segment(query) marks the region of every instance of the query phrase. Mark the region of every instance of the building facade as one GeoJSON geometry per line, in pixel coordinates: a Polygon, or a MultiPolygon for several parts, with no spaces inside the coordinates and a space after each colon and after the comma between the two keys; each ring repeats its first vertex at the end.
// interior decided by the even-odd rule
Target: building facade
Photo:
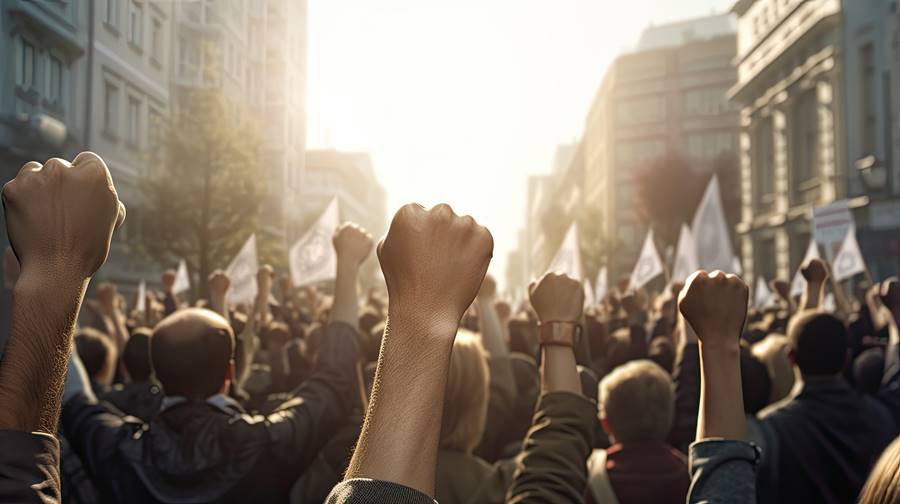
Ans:
{"type": "MultiPolygon", "coordinates": [[[[686,159],[698,170],[709,170],[716,160],[736,156],[739,122],[737,109],[727,100],[727,93],[736,81],[736,72],[732,64],[736,51],[736,27],[731,15],[719,15],[646,28],[635,51],[621,55],[610,65],[586,118],[582,140],[586,200],[598,204],[596,212],[603,222],[603,231],[610,245],[608,263],[610,279],[631,271],[648,227],[639,217],[634,200],[636,173],[646,164],[661,157],[677,155],[686,159]]],[[[737,197],[738,188],[724,187],[724,197],[737,197]]]]}
{"type": "MultiPolygon", "coordinates": [[[[738,16],[738,81],[730,95],[741,108],[741,170],[742,204],[739,244],[747,276],[790,278],[798,268],[814,231],[811,219],[812,209],[845,198],[853,211],[861,247],[874,276],[881,277],[897,272],[900,244],[894,236],[900,220],[900,207],[896,201],[900,185],[893,147],[891,108],[891,11],[896,9],[896,3],[876,0],[778,0],[740,0],[732,9],[738,16]]],[[[837,252],[826,247],[826,256],[837,252]]]]}

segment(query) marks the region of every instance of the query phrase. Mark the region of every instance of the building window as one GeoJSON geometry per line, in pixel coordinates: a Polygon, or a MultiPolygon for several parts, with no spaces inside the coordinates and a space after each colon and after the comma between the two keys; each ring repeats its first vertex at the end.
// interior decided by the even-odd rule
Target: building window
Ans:
{"type": "Polygon", "coordinates": [[[690,157],[694,159],[705,160],[714,160],[725,154],[731,153],[735,151],[736,138],[733,133],[726,131],[719,131],[708,133],[698,133],[687,135],[687,151],[690,157]]]}
{"type": "Polygon", "coordinates": [[[108,82],[105,84],[104,97],[104,131],[115,138],[118,128],[118,116],[119,88],[113,84],[108,82]]]}
{"type": "MultiPolygon", "coordinates": [[[[620,142],[616,148],[616,157],[617,161],[623,168],[654,160],[659,157],[663,156],[666,152],[667,145],[665,141],[660,139],[620,142]]],[[[621,173],[625,174],[627,172],[623,171],[621,173]]]]}
{"type": "Polygon", "coordinates": [[[163,136],[163,129],[164,127],[162,114],[158,110],[151,108],[148,115],[149,118],[148,123],[148,147],[154,150],[162,146],[163,136]]]}
{"type": "Polygon", "coordinates": [[[111,26],[117,26],[118,22],[118,4],[120,0],[106,0],[106,8],[104,14],[104,22],[111,26]]]}
{"type": "Polygon", "coordinates": [[[127,143],[134,147],[139,147],[140,143],[141,108],[140,99],[129,95],[128,106],[128,116],[127,143]]]}
{"type": "Polygon", "coordinates": [[[47,97],[50,102],[60,104],[62,98],[63,74],[63,65],[61,60],[55,56],[51,55],[48,57],[49,65],[47,84],[47,97]]]}
{"type": "Polygon", "coordinates": [[[633,124],[639,124],[663,121],[666,117],[666,102],[663,96],[652,96],[644,98],[633,99],[619,103],[617,107],[617,114],[619,122],[626,125],[633,124]]]}
{"type": "Polygon", "coordinates": [[[157,18],[152,18],[151,41],[151,56],[158,62],[162,62],[162,55],[163,51],[162,47],[163,41],[162,28],[162,24],[161,20],[157,18]]]}
{"type": "Polygon", "coordinates": [[[132,0],[130,5],[129,20],[129,42],[134,45],[140,48],[142,44],[143,5],[136,0],[132,0]]]}
{"type": "Polygon", "coordinates": [[[774,135],[773,122],[771,118],[765,118],[756,128],[752,145],[752,175],[755,207],[758,213],[769,213],[774,202],[774,181],[775,177],[774,154],[774,135]]]}
{"type": "Polygon", "coordinates": [[[877,121],[876,102],[876,73],[874,57],[874,47],[872,43],[867,43],[860,50],[861,81],[860,94],[861,103],[860,114],[861,123],[859,131],[862,150],[859,156],[874,155],[876,150],[876,125],[877,121]]]}
{"type": "Polygon", "coordinates": [[[689,90],[683,96],[683,111],[685,115],[701,115],[708,116],[726,113],[734,110],[733,106],[729,101],[727,97],[727,87],[713,87],[709,88],[705,88],[689,90]]]}
{"type": "Polygon", "coordinates": [[[17,76],[17,85],[24,90],[30,90],[35,87],[36,77],[36,51],[34,45],[24,39],[20,39],[19,62],[17,76]]]}
{"type": "Polygon", "coordinates": [[[801,93],[793,110],[791,148],[792,158],[792,179],[794,192],[801,192],[805,189],[803,185],[816,177],[819,172],[818,166],[819,158],[819,124],[817,90],[814,88],[801,93]]]}

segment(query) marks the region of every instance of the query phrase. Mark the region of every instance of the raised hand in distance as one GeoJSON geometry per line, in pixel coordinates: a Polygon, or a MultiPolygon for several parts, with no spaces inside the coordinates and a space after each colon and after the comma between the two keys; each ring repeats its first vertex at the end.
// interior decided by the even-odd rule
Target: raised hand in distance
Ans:
{"type": "Polygon", "coordinates": [[[710,274],[701,270],[690,276],[679,296],[678,305],[681,313],[697,334],[698,339],[703,346],[732,347],[737,348],[746,319],[749,290],[745,283],[737,276],[716,271],[710,274]]]}
{"type": "Polygon", "coordinates": [[[341,225],[335,232],[333,236],[333,244],[336,251],[339,262],[351,266],[358,266],[371,254],[374,244],[372,236],[365,229],[354,223],[347,222],[341,225]]]}

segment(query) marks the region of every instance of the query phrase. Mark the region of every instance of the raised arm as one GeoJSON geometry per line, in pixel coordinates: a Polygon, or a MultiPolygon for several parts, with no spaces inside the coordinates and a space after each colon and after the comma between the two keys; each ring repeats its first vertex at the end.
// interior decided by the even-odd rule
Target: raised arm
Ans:
{"type": "Polygon", "coordinates": [[[799,310],[800,311],[810,310],[819,308],[822,304],[824,297],[824,291],[826,283],[830,275],[827,265],[822,259],[814,258],[807,261],[801,268],[801,272],[807,283],[802,295],[799,310]]]}
{"type": "MultiPolygon", "coordinates": [[[[367,478],[409,487],[415,495],[434,495],[437,450],[441,427],[444,396],[451,351],[460,320],[478,292],[493,252],[493,240],[489,231],[469,217],[458,217],[448,205],[438,205],[429,211],[418,205],[406,205],[395,215],[387,235],[377,249],[388,290],[388,319],[382,343],[373,390],[362,433],[345,478],[367,478]]],[[[331,496],[329,502],[353,502],[339,487],[331,496]]]]}
{"type": "Polygon", "coordinates": [[[898,329],[898,321],[900,321],[900,282],[895,276],[881,283],[879,290],[880,300],[887,309],[886,317],[889,328],[889,339],[888,344],[885,350],[885,363],[883,379],[882,383],[886,385],[897,379],[900,374],[900,329],[898,329]]]}
{"type": "Polygon", "coordinates": [[[85,290],[91,277],[107,259],[113,230],[124,220],[125,210],[119,201],[108,170],[103,161],[93,153],[81,153],[72,163],[54,158],[43,165],[36,162],[27,163],[13,180],[4,186],[2,194],[9,240],[21,266],[21,274],[16,284],[10,338],[0,368],[0,430],[55,433],[58,420],[64,379],[68,363],[75,323],[85,290]]]}
{"type": "Polygon", "coordinates": [[[227,295],[231,284],[230,279],[226,273],[221,269],[217,269],[207,277],[207,283],[209,299],[209,306],[211,310],[216,312],[227,320],[229,320],[229,312],[227,306],[227,295]]]}
{"type": "Polygon", "coordinates": [[[584,298],[583,289],[578,281],[563,275],[548,273],[537,282],[533,282],[529,287],[530,299],[540,322],[540,338],[542,354],[541,371],[541,393],[563,391],[581,394],[580,380],[577,371],[574,349],[577,328],[583,312],[584,298]]]}
{"type": "Polygon", "coordinates": [[[329,316],[329,322],[343,322],[358,330],[358,291],[357,286],[359,269],[364,260],[369,256],[373,248],[373,237],[361,227],[352,223],[345,223],[338,228],[333,237],[333,244],[338,257],[336,274],[334,299],[329,316]]]}

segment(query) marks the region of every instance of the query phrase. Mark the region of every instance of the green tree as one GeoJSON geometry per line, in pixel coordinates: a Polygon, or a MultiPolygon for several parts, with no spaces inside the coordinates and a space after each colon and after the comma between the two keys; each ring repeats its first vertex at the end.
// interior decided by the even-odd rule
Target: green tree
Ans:
{"type": "MultiPolygon", "coordinates": [[[[149,164],[142,177],[143,209],[144,218],[141,246],[148,255],[163,267],[171,267],[181,258],[185,259],[196,283],[195,290],[201,297],[206,295],[205,277],[216,268],[224,268],[251,233],[257,232],[265,191],[264,181],[268,174],[259,157],[261,141],[253,122],[238,120],[235,106],[227,100],[219,89],[210,87],[186,91],[179,101],[180,105],[159,128],[160,144],[149,156],[149,164]]],[[[276,254],[272,250],[284,247],[260,233],[256,233],[262,259],[276,254]]]]}

